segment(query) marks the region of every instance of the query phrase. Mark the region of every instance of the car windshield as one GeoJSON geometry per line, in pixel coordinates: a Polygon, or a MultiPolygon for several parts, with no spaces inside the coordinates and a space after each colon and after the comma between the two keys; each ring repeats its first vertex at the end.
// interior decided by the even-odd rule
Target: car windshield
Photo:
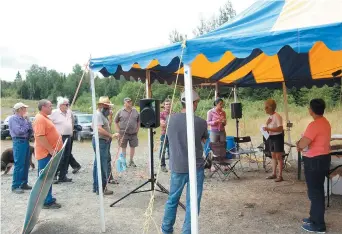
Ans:
{"type": "Polygon", "coordinates": [[[90,123],[92,122],[92,115],[79,115],[78,117],[77,115],[78,122],[79,124],[90,123]]]}

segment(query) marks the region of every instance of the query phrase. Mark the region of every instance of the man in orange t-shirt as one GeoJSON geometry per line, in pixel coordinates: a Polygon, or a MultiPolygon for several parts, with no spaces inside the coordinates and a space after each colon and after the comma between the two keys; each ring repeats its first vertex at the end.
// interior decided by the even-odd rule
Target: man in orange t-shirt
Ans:
{"type": "MultiPolygon", "coordinates": [[[[52,111],[52,105],[50,101],[44,99],[39,101],[38,105],[38,109],[40,112],[36,115],[33,127],[35,139],[35,156],[38,161],[38,172],[44,169],[49,162],[52,157],[62,148],[62,139],[56,128],[52,122],[48,117],[52,111]]],[[[52,185],[45,200],[43,208],[46,209],[57,209],[62,208],[60,204],[56,203],[56,199],[52,197],[52,185]]]]}
{"type": "Polygon", "coordinates": [[[314,121],[309,124],[301,140],[297,144],[297,149],[303,152],[304,169],[306,181],[308,189],[308,196],[311,202],[310,213],[310,218],[304,218],[302,228],[307,231],[312,232],[320,232],[324,233],[326,231],[326,227],[324,218],[325,208],[324,182],[329,170],[331,161],[330,150],[331,128],[330,124],[327,119],[323,116],[325,108],[325,102],[321,99],[314,99],[310,101],[309,113],[313,117],[314,121]]]}

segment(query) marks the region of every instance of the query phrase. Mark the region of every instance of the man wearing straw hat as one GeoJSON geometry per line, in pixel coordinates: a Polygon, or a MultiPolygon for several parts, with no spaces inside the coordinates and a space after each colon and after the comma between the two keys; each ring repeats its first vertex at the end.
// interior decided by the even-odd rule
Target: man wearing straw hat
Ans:
{"type": "Polygon", "coordinates": [[[30,137],[33,132],[31,124],[27,119],[27,108],[28,106],[20,102],[15,104],[13,108],[15,113],[9,120],[9,128],[13,143],[13,148],[14,166],[12,188],[12,192],[19,194],[24,192],[24,190],[29,190],[33,188],[28,185],[28,176],[30,161],[30,154],[29,141],[30,137]]]}
{"type": "MultiPolygon", "coordinates": [[[[49,100],[43,99],[38,102],[38,108],[39,112],[36,116],[33,126],[35,139],[35,156],[38,161],[38,172],[42,171],[48,164],[50,160],[57,152],[61,150],[63,144],[62,137],[58,132],[56,128],[52,122],[48,117],[52,112],[52,105],[49,100]]],[[[52,197],[52,185],[44,202],[43,209],[57,209],[62,208],[60,204],[56,203],[56,199],[52,197]]]]}
{"type": "MultiPolygon", "coordinates": [[[[110,101],[109,97],[105,96],[101,96],[97,104],[98,106],[96,115],[98,127],[99,139],[100,159],[102,182],[102,187],[104,195],[109,195],[113,194],[113,191],[108,190],[107,185],[108,180],[110,175],[109,174],[108,166],[109,156],[109,151],[111,142],[114,135],[111,134],[109,118],[110,112],[113,105],[110,101]]],[[[100,185],[98,185],[97,170],[97,162],[95,157],[93,169],[93,192],[99,194],[100,185]]],[[[95,140],[95,136],[93,136],[92,143],[95,152],[96,154],[95,140]]],[[[94,127],[94,118],[93,121],[93,129],[94,127]]]]}

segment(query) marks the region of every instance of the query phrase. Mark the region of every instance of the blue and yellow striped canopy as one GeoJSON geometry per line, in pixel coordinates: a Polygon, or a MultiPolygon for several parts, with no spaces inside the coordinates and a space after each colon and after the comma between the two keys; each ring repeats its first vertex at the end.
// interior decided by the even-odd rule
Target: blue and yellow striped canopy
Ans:
{"type": "MultiPolygon", "coordinates": [[[[232,21],[205,35],[186,41],[181,65],[186,64],[191,65],[194,84],[219,82],[226,85],[245,87],[250,86],[259,86],[263,87],[276,86],[284,81],[287,87],[299,87],[317,85],[340,83],[341,79],[332,74],[342,68],[342,0],[266,0],[258,1],[239,15],[232,21]]],[[[105,76],[113,75],[118,78],[121,76],[139,78],[144,81],[146,70],[151,70],[151,79],[169,83],[174,82],[177,73],[183,74],[183,67],[178,71],[182,49],[180,42],[160,48],[144,51],[91,59],[90,68],[95,71],[99,71],[105,76]]],[[[180,80],[182,84],[183,75],[180,80]]]]}

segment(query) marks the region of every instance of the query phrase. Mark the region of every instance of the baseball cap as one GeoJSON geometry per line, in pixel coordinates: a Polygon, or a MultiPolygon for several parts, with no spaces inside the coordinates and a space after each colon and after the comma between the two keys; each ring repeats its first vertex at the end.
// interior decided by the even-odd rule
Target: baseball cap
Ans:
{"type": "MultiPolygon", "coordinates": [[[[196,91],[192,90],[192,95],[193,101],[197,101],[201,99],[200,98],[196,91]]],[[[185,103],[185,90],[181,95],[181,102],[185,103]]]]}
{"type": "Polygon", "coordinates": [[[21,102],[17,103],[13,106],[14,111],[15,110],[17,110],[23,107],[27,108],[28,106],[24,104],[21,102]]]}
{"type": "Polygon", "coordinates": [[[124,97],[124,102],[126,102],[131,101],[131,98],[127,97],[125,99],[124,97]]]}

